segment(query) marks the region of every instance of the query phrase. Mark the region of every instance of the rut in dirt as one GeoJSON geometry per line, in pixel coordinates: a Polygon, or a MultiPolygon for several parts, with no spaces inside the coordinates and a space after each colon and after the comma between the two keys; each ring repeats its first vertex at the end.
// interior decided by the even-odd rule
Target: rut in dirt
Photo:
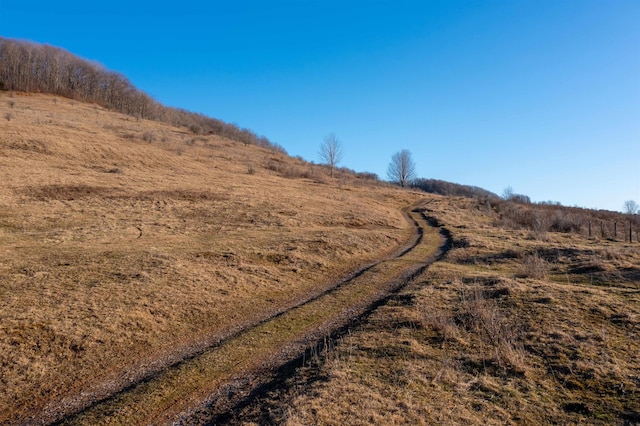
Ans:
{"type": "Polygon", "coordinates": [[[446,253],[450,244],[450,237],[445,229],[433,230],[440,225],[425,215],[423,208],[404,212],[415,229],[414,236],[395,256],[367,265],[349,276],[330,289],[299,304],[284,310],[252,326],[243,329],[208,347],[185,355],[179,360],[123,385],[104,397],[85,398],[85,402],[50,408],[48,412],[24,420],[23,424],[91,424],[107,422],[126,424],[169,424],[177,419],[186,424],[224,421],[224,414],[239,404],[246,404],[271,386],[277,386],[278,381],[321,342],[337,338],[355,321],[361,320],[428,266],[446,253]],[[425,238],[425,230],[429,230],[429,238],[425,238]]]}
{"type": "Polygon", "coordinates": [[[415,278],[424,272],[431,264],[444,258],[453,246],[452,234],[436,218],[426,215],[421,211],[422,217],[429,226],[439,229],[442,243],[436,253],[416,269],[386,295],[373,303],[360,314],[351,318],[344,324],[316,341],[296,357],[288,360],[270,371],[262,371],[250,377],[246,376],[228,384],[200,406],[181,416],[173,425],[190,425],[256,424],[265,425],[276,424],[284,417],[285,401],[295,388],[295,392],[300,393],[317,381],[325,380],[317,365],[306,372],[302,384],[299,372],[312,364],[325,350],[335,347],[341,339],[361,324],[366,323],[369,318],[377,309],[393,300],[403,298],[399,294],[415,278]]]}

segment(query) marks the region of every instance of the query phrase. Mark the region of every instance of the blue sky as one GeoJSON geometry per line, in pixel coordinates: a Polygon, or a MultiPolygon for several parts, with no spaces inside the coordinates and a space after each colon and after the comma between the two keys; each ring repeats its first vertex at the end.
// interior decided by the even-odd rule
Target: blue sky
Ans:
{"type": "Polygon", "coordinates": [[[202,113],[249,128],[284,146],[288,153],[318,162],[318,150],[324,136],[333,131],[342,141],[345,153],[342,165],[360,171],[371,171],[384,178],[391,154],[406,148],[412,152],[419,176],[479,186],[500,194],[507,185],[537,201],[559,201],[566,205],[621,210],[625,199],[640,201],[640,0],[532,0],[350,1],[318,0],[137,2],[117,0],[106,2],[0,0],[0,35],[59,46],[127,76],[138,87],[162,103],[202,113]]]}

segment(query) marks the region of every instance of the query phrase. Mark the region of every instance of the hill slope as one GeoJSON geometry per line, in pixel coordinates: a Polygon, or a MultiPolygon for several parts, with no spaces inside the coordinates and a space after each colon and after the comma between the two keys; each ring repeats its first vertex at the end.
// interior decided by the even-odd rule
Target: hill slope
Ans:
{"type": "Polygon", "coordinates": [[[323,354],[274,392],[230,414],[235,421],[256,424],[273,423],[293,425],[321,424],[328,425],[409,424],[520,425],[640,425],[640,244],[623,240],[592,238],[575,233],[537,232],[504,226],[495,211],[484,201],[438,197],[428,204],[428,214],[435,216],[453,234],[453,249],[402,293],[377,310],[363,324],[327,346],[323,354]]]}
{"type": "Polygon", "coordinates": [[[45,95],[0,92],[0,247],[0,381],[0,422],[14,420],[64,395],[72,394],[89,382],[112,379],[208,337],[245,325],[328,286],[338,277],[403,245],[411,231],[400,209],[419,198],[418,194],[370,183],[348,174],[329,180],[323,168],[289,158],[282,153],[213,135],[195,136],[185,129],[107,111],[96,105],[45,95]]]}

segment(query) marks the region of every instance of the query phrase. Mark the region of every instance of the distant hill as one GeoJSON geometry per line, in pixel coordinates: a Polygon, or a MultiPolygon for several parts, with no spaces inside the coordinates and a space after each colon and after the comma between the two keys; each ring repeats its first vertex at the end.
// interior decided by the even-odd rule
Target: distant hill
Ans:
{"type": "Polygon", "coordinates": [[[124,75],[104,69],[100,64],[83,59],[61,48],[25,41],[9,39],[0,37],[0,91],[14,91],[57,95],[94,104],[141,119],[147,119],[187,128],[196,135],[217,135],[248,144],[252,144],[283,151],[282,147],[248,129],[239,127],[205,115],[165,106],[138,89],[124,75]]]}
{"type": "Polygon", "coordinates": [[[414,181],[412,186],[426,192],[431,193],[448,196],[460,196],[474,198],[499,198],[497,194],[488,191],[479,187],[459,184],[435,179],[427,179],[419,178],[414,181]]]}

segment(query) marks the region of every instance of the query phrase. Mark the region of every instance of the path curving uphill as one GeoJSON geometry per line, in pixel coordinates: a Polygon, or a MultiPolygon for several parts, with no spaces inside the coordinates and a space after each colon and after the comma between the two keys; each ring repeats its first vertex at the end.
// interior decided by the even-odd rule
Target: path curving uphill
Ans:
{"type": "Polygon", "coordinates": [[[424,214],[424,205],[416,204],[404,210],[406,218],[413,226],[414,233],[407,243],[392,256],[367,265],[345,277],[323,293],[310,296],[296,305],[287,307],[260,322],[253,324],[197,350],[185,349],[179,358],[144,372],[137,372],[134,379],[122,380],[99,393],[78,395],[24,420],[23,424],[171,424],[176,422],[187,424],[207,422],[224,414],[225,409],[233,409],[234,405],[246,401],[253,391],[268,384],[274,372],[300,358],[307,350],[348,325],[350,321],[367,313],[383,300],[403,287],[430,264],[442,257],[450,245],[450,238],[447,232],[424,214]]]}

